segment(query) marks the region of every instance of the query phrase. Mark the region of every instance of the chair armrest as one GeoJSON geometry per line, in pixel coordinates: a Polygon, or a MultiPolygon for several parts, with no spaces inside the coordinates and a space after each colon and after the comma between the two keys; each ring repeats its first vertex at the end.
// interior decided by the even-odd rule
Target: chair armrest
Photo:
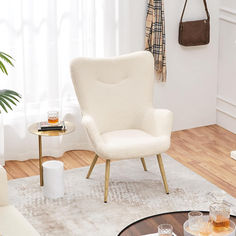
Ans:
{"type": "Polygon", "coordinates": [[[83,127],[85,127],[86,130],[89,138],[92,144],[95,149],[95,150],[99,150],[103,144],[103,141],[99,131],[95,123],[94,119],[90,116],[86,114],[87,115],[83,115],[81,123],[82,123],[83,127]]]}
{"type": "Polygon", "coordinates": [[[166,136],[170,137],[171,135],[173,120],[173,113],[170,111],[166,109],[158,109],[150,108],[152,109],[148,109],[145,115],[143,120],[142,125],[143,130],[144,130],[154,136],[166,136]]]}
{"type": "Polygon", "coordinates": [[[3,206],[8,205],[8,190],[7,179],[7,175],[5,170],[0,164],[0,206],[3,206]]]}

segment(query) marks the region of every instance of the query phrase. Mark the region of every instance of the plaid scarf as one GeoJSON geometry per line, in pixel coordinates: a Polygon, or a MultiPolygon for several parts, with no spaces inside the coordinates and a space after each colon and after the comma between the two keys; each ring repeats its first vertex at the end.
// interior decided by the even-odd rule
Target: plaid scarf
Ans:
{"type": "Polygon", "coordinates": [[[146,27],[145,47],[145,51],[146,50],[150,51],[153,55],[154,56],[154,60],[155,70],[159,73],[161,73],[160,80],[163,82],[167,81],[166,80],[166,66],[165,45],[165,26],[164,11],[164,7],[163,0],[149,0],[148,7],[147,6],[146,27]]]}

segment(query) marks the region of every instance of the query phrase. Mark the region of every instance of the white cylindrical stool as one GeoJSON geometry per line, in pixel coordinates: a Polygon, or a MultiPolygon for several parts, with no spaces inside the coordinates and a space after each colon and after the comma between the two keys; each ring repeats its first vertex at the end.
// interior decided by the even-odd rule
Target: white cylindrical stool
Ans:
{"type": "Polygon", "coordinates": [[[60,161],[53,160],[51,161],[47,161],[42,164],[43,168],[43,177],[44,183],[43,192],[45,197],[56,199],[64,196],[64,163],[60,161]]]}

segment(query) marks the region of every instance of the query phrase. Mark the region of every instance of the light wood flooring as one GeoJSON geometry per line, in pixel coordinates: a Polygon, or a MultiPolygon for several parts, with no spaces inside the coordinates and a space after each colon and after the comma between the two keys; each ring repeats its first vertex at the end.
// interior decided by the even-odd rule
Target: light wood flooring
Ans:
{"type": "MultiPolygon", "coordinates": [[[[212,125],[210,126],[201,127],[180,131],[172,132],[172,142],[171,147],[167,153],[169,155],[206,179],[224,190],[236,198],[236,161],[229,157],[232,150],[236,150],[236,135],[216,125],[212,125]]],[[[23,162],[15,161],[7,161],[5,167],[8,174],[8,179],[12,179],[36,175],[39,175],[38,164],[38,160],[28,160],[23,162]]],[[[95,153],[88,151],[67,151],[59,160],[64,162],[65,169],[75,168],[90,165],[95,153]]],[[[45,157],[45,160],[54,159],[51,157],[45,157]]],[[[105,162],[100,158],[97,163],[105,162]]],[[[167,180],[168,178],[168,172],[167,174],[167,180]]]]}

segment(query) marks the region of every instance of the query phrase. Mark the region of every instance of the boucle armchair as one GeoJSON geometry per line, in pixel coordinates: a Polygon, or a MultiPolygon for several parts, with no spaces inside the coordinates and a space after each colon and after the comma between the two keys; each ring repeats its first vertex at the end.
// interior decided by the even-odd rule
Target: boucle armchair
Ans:
{"type": "Polygon", "coordinates": [[[110,166],[110,160],[117,159],[122,159],[141,158],[144,169],[147,171],[144,157],[156,155],[159,165],[166,193],[169,192],[162,160],[161,153],[167,151],[170,145],[170,140],[173,115],[169,110],[161,109],[154,109],[153,104],[154,70],[154,62],[152,54],[149,52],[143,51],[112,58],[95,59],[89,58],[78,58],[73,60],[71,64],[71,73],[75,91],[82,111],[82,123],[86,130],[93,147],[96,154],[88,172],[87,177],[88,179],[99,156],[106,159],[105,184],[104,202],[107,202],[109,178],[110,166]]]}
{"type": "Polygon", "coordinates": [[[1,166],[0,167],[0,235],[3,236],[41,236],[37,232],[18,210],[12,205],[9,205],[8,198],[8,194],[7,177],[5,169],[1,166]]]}

